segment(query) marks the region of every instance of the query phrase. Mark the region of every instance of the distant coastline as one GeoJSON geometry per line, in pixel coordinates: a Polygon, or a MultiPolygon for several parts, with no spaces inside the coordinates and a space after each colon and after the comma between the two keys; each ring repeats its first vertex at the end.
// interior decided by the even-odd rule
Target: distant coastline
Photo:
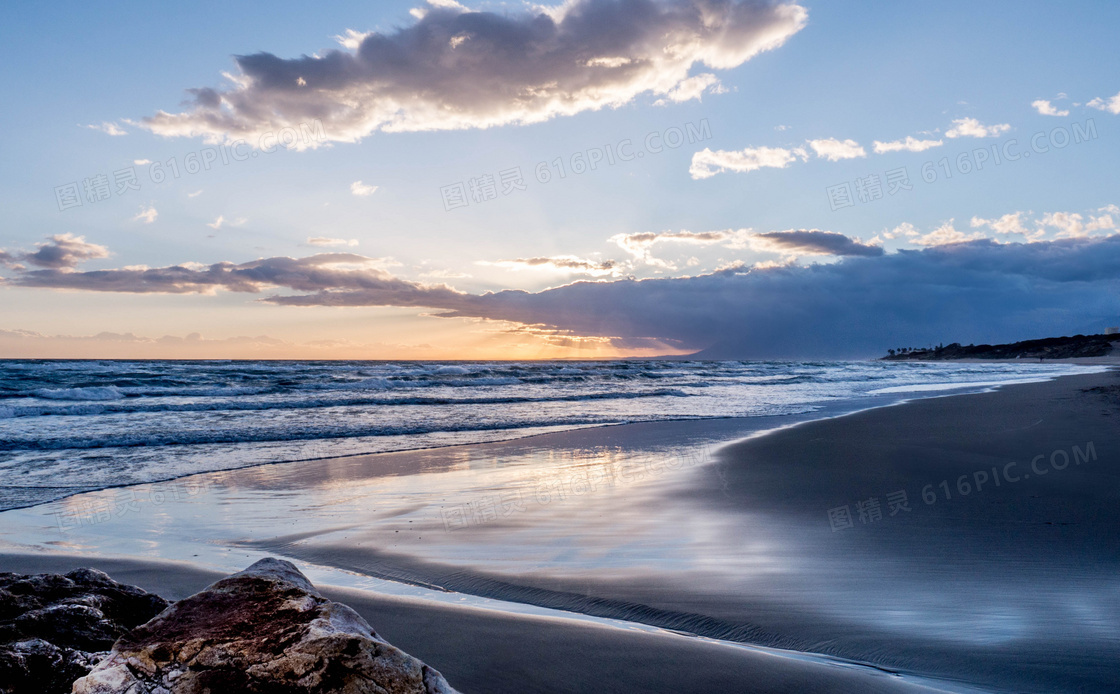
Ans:
{"type": "Polygon", "coordinates": [[[1119,354],[1120,333],[1067,336],[1030,340],[998,345],[963,345],[956,343],[930,348],[905,348],[888,350],[888,355],[880,358],[884,361],[943,361],[981,359],[988,360],[1042,359],[1049,360],[1094,358],[1119,354]]]}

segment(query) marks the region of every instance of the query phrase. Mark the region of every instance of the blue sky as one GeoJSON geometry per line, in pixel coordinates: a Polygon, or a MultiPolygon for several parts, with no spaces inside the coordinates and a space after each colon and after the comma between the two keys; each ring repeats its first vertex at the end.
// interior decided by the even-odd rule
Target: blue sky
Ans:
{"type": "MultiPolygon", "coordinates": [[[[688,330],[611,330],[609,294],[582,299],[577,309],[605,317],[593,327],[572,322],[545,308],[493,311],[442,299],[363,299],[300,307],[261,304],[266,296],[343,289],[264,282],[250,292],[211,287],[167,291],[148,285],[110,291],[77,281],[75,272],[305,257],[327,252],[360,255],[370,275],[420,290],[443,283],[470,297],[508,289],[539,293],[583,280],[604,284],[640,279],[672,279],[757,267],[887,262],[900,250],[943,255],[949,242],[990,240],[1009,245],[1105,243],[1117,230],[1115,163],[1120,150],[1115,46],[1120,9],[1115,3],[970,3],[908,4],[802,3],[808,19],[779,45],[725,67],[692,62],[688,76],[712,75],[719,83],[684,101],[650,89],[540,118],[538,123],[503,122],[512,107],[492,96],[453,96],[496,122],[485,128],[450,129],[409,99],[456,81],[482,85],[519,71],[518,61],[492,60],[484,69],[453,61],[427,85],[408,82],[434,68],[423,64],[369,103],[398,98],[418,132],[387,132],[372,126],[356,141],[334,141],[303,150],[243,150],[249,158],[187,174],[187,160],[214,145],[203,136],[176,136],[143,120],[164,111],[196,118],[187,88],[237,89],[222,73],[240,74],[232,56],[268,52],[285,61],[342,48],[334,37],[350,30],[393,36],[420,21],[408,11],[421,6],[452,24],[477,11],[524,18],[535,13],[519,3],[465,3],[466,8],[429,7],[420,2],[334,3],[327,7],[229,2],[185,7],[76,3],[0,9],[0,49],[6,62],[3,149],[0,190],[5,217],[0,245],[13,259],[8,272],[0,348],[10,356],[235,356],[504,357],[644,354],[709,348],[715,336],[690,341],[688,330]],[[629,140],[641,151],[646,136],[690,126],[710,138],[560,179],[553,161],[629,140]],[[55,187],[133,167],[141,189],[59,211],[55,187]],[[520,166],[526,189],[447,211],[441,188],[520,166]],[[905,167],[912,189],[833,210],[828,188],[905,167]],[[758,147],[784,153],[787,165],[697,177],[694,157],[706,149],[738,166],[758,156],[758,147]],[[56,268],[18,261],[62,234],[103,249],[56,268]],[[818,229],[884,250],[880,260],[835,253],[835,235],[809,243],[757,234],[818,229]],[[922,151],[874,152],[874,143],[907,139],[942,143],[922,151]],[[963,173],[992,148],[1028,155],[963,173]],[[184,169],[157,185],[145,160],[184,169]],[[21,280],[28,271],[68,274],[61,279],[21,280]],[[1074,127],[1092,137],[1057,148],[1074,127]],[[188,346],[155,338],[204,335],[188,346]],[[541,184],[533,173],[542,161],[553,179],[541,184]],[[376,190],[361,196],[351,190],[357,181],[376,190]],[[268,341],[230,341],[239,336],[267,336],[268,341]],[[104,331],[134,337],[91,339],[104,331]]],[[[1015,304],[1033,317],[1004,324],[978,320],[966,337],[1012,339],[1029,330],[1066,330],[1120,315],[1115,303],[1043,308],[1020,296],[1015,304]]],[[[241,102],[276,110],[288,93],[257,89],[241,102]]],[[[296,123],[283,112],[251,123],[258,132],[296,123]]],[[[754,324],[728,326],[735,333],[783,328],[759,316],[754,324]]],[[[238,135],[212,130],[209,138],[228,141],[238,135]]],[[[879,340],[906,337],[903,325],[879,340]]],[[[855,340],[846,354],[873,349],[855,340]]]]}

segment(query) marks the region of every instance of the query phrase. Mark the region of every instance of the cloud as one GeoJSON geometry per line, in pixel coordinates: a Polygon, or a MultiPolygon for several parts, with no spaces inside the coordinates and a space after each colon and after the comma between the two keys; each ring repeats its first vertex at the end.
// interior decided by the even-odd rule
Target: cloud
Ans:
{"type": "Polygon", "coordinates": [[[1117,94],[1107,99],[1103,99],[1099,97],[1095,98],[1087,103],[1086,105],[1093,108],[1111,113],[1115,115],[1120,115],[1120,91],[1117,94]]]}
{"type": "Polygon", "coordinates": [[[313,147],[328,141],[354,142],[376,131],[396,132],[463,129],[543,122],[556,117],[627,104],[643,93],[670,98],[696,94],[697,78],[689,73],[698,64],[717,71],[735,68],[762,52],[778,48],[807,23],[807,11],[800,6],[745,0],[679,0],[619,2],[615,0],[568,0],[561,5],[507,14],[469,10],[456,3],[438,2],[420,14],[414,24],[383,33],[349,32],[339,39],[345,48],[287,60],[268,53],[235,56],[240,73],[228,76],[232,84],[226,89],[201,88],[189,90],[194,99],[188,110],[176,114],[160,111],[141,125],[162,136],[201,136],[210,141],[232,141],[320,120],[326,138],[304,144],[313,147]]]}
{"type": "Polygon", "coordinates": [[[138,214],[132,218],[132,221],[141,221],[146,224],[151,224],[155,222],[158,217],[158,212],[154,206],[149,206],[145,208],[142,208],[138,214]]]}
{"type": "Polygon", "coordinates": [[[189,199],[190,198],[194,198],[202,194],[203,190],[201,188],[200,190],[190,193],[187,194],[189,199]]]}
{"type": "Polygon", "coordinates": [[[1039,114],[1049,116],[1058,116],[1062,117],[1067,116],[1071,113],[1067,110],[1059,110],[1047,100],[1036,100],[1030,105],[1037,110],[1039,114]]]}
{"type": "Polygon", "coordinates": [[[1120,207],[1110,204],[1085,213],[1062,211],[1045,213],[1035,219],[1028,219],[1029,213],[1020,211],[1006,214],[992,220],[974,216],[969,223],[972,228],[988,227],[1000,235],[1016,234],[1021,235],[1028,241],[1035,242],[1045,237],[1049,228],[1056,230],[1056,238],[1085,238],[1098,231],[1116,231],[1117,223],[1112,215],[1120,215],[1120,207]]]}
{"type": "Polygon", "coordinates": [[[147,159],[133,159],[133,164],[137,166],[143,166],[151,164],[151,160],[147,159]]]}
{"type": "Polygon", "coordinates": [[[225,222],[225,216],[219,215],[214,222],[205,224],[212,229],[219,230],[225,222]]]}
{"type": "Polygon", "coordinates": [[[782,148],[759,147],[733,151],[719,150],[713,151],[707,148],[693,155],[689,171],[693,179],[699,180],[709,178],[719,173],[728,172],[744,173],[764,168],[785,168],[797,159],[806,160],[808,155],[803,148],[786,149],[782,148]]]}
{"type": "Polygon", "coordinates": [[[880,246],[867,244],[839,233],[814,229],[810,230],[797,230],[777,231],[754,234],[750,238],[750,244],[752,248],[759,251],[779,253],[786,255],[878,256],[884,255],[884,249],[880,246]]]}
{"type": "Polygon", "coordinates": [[[377,191],[379,187],[374,185],[367,185],[359,180],[351,183],[350,190],[354,196],[367,197],[372,195],[377,191]]]}
{"type": "Polygon", "coordinates": [[[898,151],[921,152],[943,144],[943,140],[920,140],[908,135],[904,140],[899,140],[887,142],[874,141],[873,146],[875,153],[880,154],[888,152],[898,151]]]}
{"type": "Polygon", "coordinates": [[[702,95],[706,92],[718,94],[726,93],[719,80],[714,74],[704,73],[684,80],[666,94],[665,99],[658,100],[654,105],[664,105],[669,102],[679,103],[695,99],[700,100],[702,95]]]}
{"type": "Polygon", "coordinates": [[[653,257],[652,250],[655,245],[665,243],[672,243],[705,246],[720,245],[735,249],[745,248],[750,229],[727,229],[718,231],[694,232],[685,230],[674,232],[643,232],[628,234],[618,234],[608,239],[637,259],[648,264],[665,268],[675,268],[672,264],[653,257]]]}
{"type": "Polygon", "coordinates": [[[352,29],[347,29],[344,35],[337,35],[333,37],[346,49],[352,51],[358,50],[365,39],[374,32],[359,32],[352,29]]]}
{"type": "Polygon", "coordinates": [[[456,271],[445,269],[438,269],[424,272],[419,275],[421,277],[436,279],[461,279],[473,277],[472,275],[456,271]]]}
{"type": "Polygon", "coordinates": [[[910,222],[904,222],[889,231],[885,231],[881,232],[882,236],[888,239],[902,238],[907,239],[920,236],[920,232],[910,222]]]}
{"type": "Polygon", "coordinates": [[[349,239],[351,240],[323,237],[309,237],[306,241],[307,244],[314,246],[322,246],[329,247],[344,246],[355,247],[359,245],[358,239],[349,239]]]}
{"type": "Polygon", "coordinates": [[[959,243],[967,243],[971,241],[978,241],[984,238],[983,232],[974,232],[970,234],[966,234],[953,227],[953,222],[951,218],[950,221],[943,224],[924,236],[919,236],[910,242],[919,246],[941,246],[959,243]]]}
{"type": "Polygon", "coordinates": [[[831,161],[838,161],[844,159],[866,157],[866,150],[855,141],[850,139],[841,141],[834,138],[812,140],[808,143],[818,157],[825,158],[831,161]]]}
{"type": "MultiPolygon", "coordinates": [[[[746,173],[764,168],[786,168],[796,160],[807,161],[809,154],[804,147],[785,148],[760,146],[753,148],[749,147],[742,150],[712,150],[707,148],[694,154],[690,166],[690,174],[693,179],[701,180],[726,172],[746,173]]],[[[835,161],[854,158],[866,157],[866,151],[858,142],[848,139],[843,141],[832,138],[806,141],[817,157],[835,161]]]]}
{"type": "Polygon", "coordinates": [[[1010,130],[1011,126],[1007,124],[985,125],[980,123],[977,119],[971,118],[954,119],[953,122],[954,127],[945,133],[946,137],[952,138],[969,137],[977,138],[996,137],[1010,130]]]}
{"type": "Polygon", "coordinates": [[[321,254],[305,258],[268,258],[240,264],[81,272],[52,269],[18,272],[8,283],[28,287],[51,287],[98,291],[206,293],[222,290],[259,295],[268,303],[292,306],[403,306],[441,310],[437,315],[514,322],[533,330],[608,341],[618,347],[662,345],[665,351],[700,349],[709,358],[774,358],[870,356],[898,343],[999,342],[1072,332],[1106,317],[1120,316],[1120,235],[1019,244],[980,240],[872,256],[849,256],[827,264],[746,269],[739,263],[715,273],[688,278],[578,282],[536,293],[512,290],[473,296],[447,287],[403,280],[371,266],[375,259],[345,253],[321,254]]]}
{"type": "Polygon", "coordinates": [[[921,246],[938,246],[963,243],[978,240],[985,239],[984,232],[974,232],[969,235],[954,228],[954,220],[949,220],[928,234],[912,239],[913,244],[921,246]]]}
{"type": "Polygon", "coordinates": [[[1116,96],[1110,96],[1108,100],[1103,99],[1099,96],[1092,101],[1085,105],[1090,107],[1099,111],[1107,111],[1114,115],[1120,115],[1120,92],[1117,92],[1116,96]]]}
{"type": "Polygon", "coordinates": [[[0,250],[0,259],[9,264],[20,261],[42,268],[53,270],[68,271],[84,261],[109,257],[109,252],[106,247],[86,242],[85,238],[67,233],[49,237],[47,241],[37,244],[36,251],[10,253],[0,250]]]}
{"type": "Polygon", "coordinates": [[[990,228],[998,234],[1018,234],[1029,237],[1033,235],[1031,231],[1026,228],[1023,221],[1023,211],[1005,214],[997,219],[985,219],[973,216],[970,222],[970,227],[975,228],[986,226],[990,228]]]}
{"type": "Polygon", "coordinates": [[[579,258],[575,256],[556,256],[552,257],[540,257],[493,261],[480,261],[479,264],[502,267],[516,270],[525,269],[536,269],[557,271],[573,274],[586,274],[595,276],[614,275],[619,274],[619,262],[612,260],[598,261],[579,258]]]}
{"type": "Polygon", "coordinates": [[[103,123],[85,125],[84,127],[102,132],[112,136],[123,136],[128,134],[126,131],[119,127],[119,125],[113,122],[101,122],[103,123]]]}
{"type": "MultiPolygon", "coordinates": [[[[1058,230],[1057,238],[1081,238],[1088,237],[1092,232],[1104,230],[1116,230],[1116,224],[1110,213],[1097,216],[1090,214],[1086,223],[1084,216],[1079,213],[1067,212],[1053,212],[1044,214],[1039,223],[1042,226],[1048,226],[1058,230]]],[[[1109,206],[1098,210],[1101,211],[1115,213],[1114,206],[1109,206]]]]}
{"type": "MultiPolygon", "coordinates": [[[[258,294],[267,290],[291,290],[303,294],[270,296],[261,300],[282,305],[353,305],[456,308],[471,297],[444,285],[430,285],[397,278],[375,265],[384,260],[347,253],[323,253],[304,258],[274,257],[238,264],[223,262],[205,266],[186,264],[156,268],[128,268],[82,272],[71,269],[81,258],[66,257],[66,265],[21,272],[6,282],[15,286],[123,293],[212,294],[220,290],[239,293],[258,294]]],[[[97,254],[88,257],[105,257],[97,254]]]]}
{"type": "Polygon", "coordinates": [[[443,315],[480,317],[543,325],[581,335],[609,337],[619,343],[645,339],[680,348],[706,348],[702,355],[714,358],[865,356],[879,354],[895,343],[997,342],[1068,333],[1089,322],[1120,314],[1120,235],[1103,239],[1066,240],[1029,244],[998,244],[985,240],[875,256],[848,257],[831,264],[745,270],[741,267],[692,278],[577,283],[537,293],[507,291],[481,297],[443,315]]]}

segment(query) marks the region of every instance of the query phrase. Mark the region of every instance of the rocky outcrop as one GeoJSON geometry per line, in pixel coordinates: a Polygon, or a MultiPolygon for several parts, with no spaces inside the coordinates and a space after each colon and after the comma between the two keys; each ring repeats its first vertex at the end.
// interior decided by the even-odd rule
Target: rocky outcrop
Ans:
{"type": "Polygon", "coordinates": [[[128,630],[148,621],[168,606],[167,601],[138,588],[117,583],[100,571],[81,569],[64,575],[48,574],[36,575],[0,574],[0,692],[7,694],[59,694],[70,692],[72,681],[90,672],[94,664],[106,657],[113,643],[128,630]]]}
{"type": "Polygon", "coordinates": [[[384,641],[353,609],[323,598],[291,562],[266,558],[188,598],[121,638],[91,673],[74,683],[73,694],[193,694],[216,692],[351,694],[456,694],[439,672],[384,641]]]}

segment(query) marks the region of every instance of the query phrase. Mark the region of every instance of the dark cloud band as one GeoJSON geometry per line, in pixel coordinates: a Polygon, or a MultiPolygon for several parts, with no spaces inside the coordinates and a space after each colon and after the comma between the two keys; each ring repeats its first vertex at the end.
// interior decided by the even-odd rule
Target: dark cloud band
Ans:
{"type": "Polygon", "coordinates": [[[1079,332],[1098,321],[1120,318],[1120,234],[1107,237],[1015,244],[981,241],[885,254],[854,254],[829,264],[745,270],[733,269],[690,278],[580,282],[536,293],[514,290],[475,295],[398,278],[372,266],[372,259],[347,253],[320,254],[300,259],[276,257],[238,264],[87,271],[64,267],[17,271],[7,282],[17,286],[136,293],[208,293],[220,290],[258,294],[281,291],[260,300],[283,306],[400,306],[443,310],[442,316],[503,320],[582,336],[612,338],[620,345],[654,341],[706,351],[705,355],[720,358],[867,356],[897,343],[1004,342],[1040,335],[1079,332]]]}

